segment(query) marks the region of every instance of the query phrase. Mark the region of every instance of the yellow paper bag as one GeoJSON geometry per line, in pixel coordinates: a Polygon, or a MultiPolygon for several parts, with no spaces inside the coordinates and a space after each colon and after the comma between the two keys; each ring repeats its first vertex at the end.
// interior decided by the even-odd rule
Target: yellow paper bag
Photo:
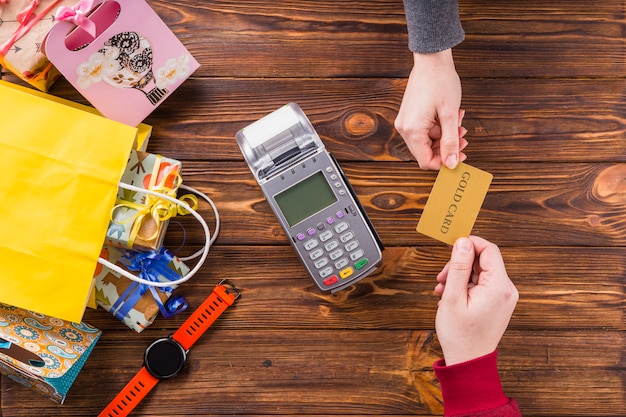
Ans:
{"type": "Polygon", "coordinates": [[[92,113],[31,93],[31,89],[0,81],[0,107],[2,111],[0,146],[3,164],[3,176],[0,185],[0,302],[73,322],[80,322],[83,314],[92,283],[93,275],[102,246],[118,190],[118,185],[137,135],[137,128],[122,124],[92,113]]]}
{"type": "MultiPolygon", "coordinates": [[[[92,107],[39,91],[23,87],[12,83],[4,82],[0,81],[4,86],[26,92],[35,96],[44,98],[52,101],[97,115],[103,116],[93,107],[92,107]]],[[[139,151],[146,151],[152,131],[152,126],[142,123],[137,126],[137,134],[135,144],[135,149],[139,151]]],[[[33,114],[34,122],[37,118],[37,114],[33,114]]],[[[4,121],[4,119],[0,119],[0,123],[4,121]]],[[[10,120],[5,121],[10,123],[10,120]]]]}

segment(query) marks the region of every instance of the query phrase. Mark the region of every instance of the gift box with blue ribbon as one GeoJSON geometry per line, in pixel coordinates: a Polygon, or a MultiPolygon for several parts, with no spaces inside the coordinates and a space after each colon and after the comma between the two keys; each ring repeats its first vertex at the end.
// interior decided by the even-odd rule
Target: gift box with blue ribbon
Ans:
{"type": "MultiPolygon", "coordinates": [[[[168,318],[186,309],[187,301],[181,296],[172,296],[175,286],[161,287],[156,287],[135,282],[108,268],[99,264],[95,276],[95,297],[97,305],[108,311],[130,328],[139,333],[154,322],[160,312],[163,317],[168,318]]],[[[154,282],[168,282],[178,280],[189,272],[189,268],[169,251],[163,248],[157,251],[133,251],[105,245],[100,256],[141,278],[154,282]]]]}

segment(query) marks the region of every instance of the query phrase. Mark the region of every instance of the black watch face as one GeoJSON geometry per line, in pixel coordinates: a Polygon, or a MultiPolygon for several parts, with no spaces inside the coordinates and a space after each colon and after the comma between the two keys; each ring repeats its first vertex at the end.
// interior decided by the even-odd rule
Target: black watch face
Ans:
{"type": "Polygon", "coordinates": [[[185,351],[180,344],[169,338],[163,338],[155,341],[146,349],[144,358],[145,366],[151,374],[160,379],[165,379],[174,377],[182,370],[186,357],[185,351]]]}

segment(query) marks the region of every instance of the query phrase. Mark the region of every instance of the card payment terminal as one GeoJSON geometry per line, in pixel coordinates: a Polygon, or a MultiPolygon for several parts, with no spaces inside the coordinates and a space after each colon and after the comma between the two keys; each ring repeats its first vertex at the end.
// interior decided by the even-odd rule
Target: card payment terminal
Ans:
{"type": "Polygon", "coordinates": [[[336,161],[327,150],[305,114],[297,104],[289,103],[237,132],[236,139],[243,155],[273,211],[309,274],[322,291],[334,293],[355,283],[372,273],[381,264],[383,245],[347,179],[336,161]]]}

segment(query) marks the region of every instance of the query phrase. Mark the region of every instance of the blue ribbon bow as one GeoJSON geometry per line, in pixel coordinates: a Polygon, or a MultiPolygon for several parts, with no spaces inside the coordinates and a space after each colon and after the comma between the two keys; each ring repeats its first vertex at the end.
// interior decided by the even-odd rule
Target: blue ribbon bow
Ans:
{"type": "MultiPolygon", "coordinates": [[[[143,252],[128,250],[121,259],[125,267],[130,271],[137,272],[140,278],[154,282],[161,282],[179,280],[182,276],[169,266],[170,262],[174,259],[174,255],[166,249],[162,248],[158,251],[143,252]]],[[[147,291],[150,291],[161,313],[165,318],[169,318],[183,311],[187,308],[188,304],[187,300],[181,296],[175,296],[171,297],[163,304],[155,287],[133,281],[129,286],[113,305],[111,311],[119,320],[123,320],[138,301],[147,291]]],[[[159,291],[168,292],[173,291],[173,287],[158,287],[159,291]]]]}

